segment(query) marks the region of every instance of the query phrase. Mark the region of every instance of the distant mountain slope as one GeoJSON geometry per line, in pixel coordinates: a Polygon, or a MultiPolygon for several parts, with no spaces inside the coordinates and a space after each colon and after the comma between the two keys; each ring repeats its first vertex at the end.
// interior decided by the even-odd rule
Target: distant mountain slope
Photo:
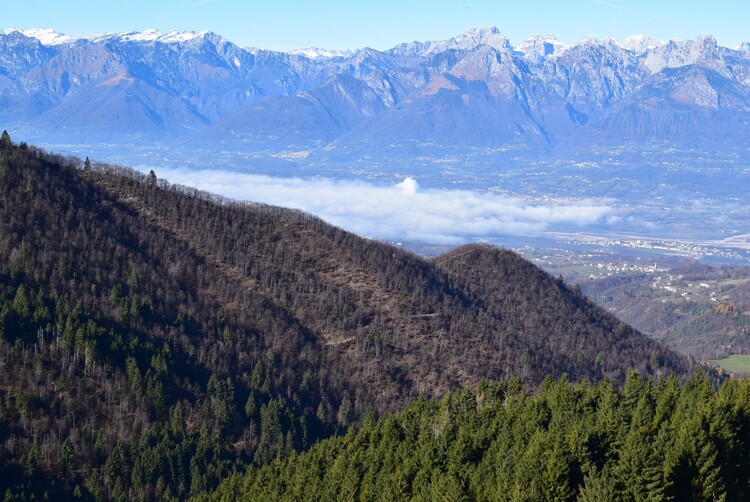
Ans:
{"type": "Polygon", "coordinates": [[[717,70],[695,65],[676,68],[666,68],[643,82],[639,89],[613,107],[611,111],[593,126],[601,130],[611,137],[635,137],[668,138],[677,136],[686,139],[719,142],[729,145],[747,141],[750,133],[746,125],[750,116],[750,95],[747,87],[717,70]]]}
{"type": "Polygon", "coordinates": [[[737,147],[746,137],[734,133],[745,123],[750,97],[750,53],[741,46],[735,49],[720,47],[710,35],[690,41],[657,42],[646,37],[632,37],[622,42],[589,38],[568,47],[551,37],[532,37],[514,48],[497,28],[480,28],[444,41],[405,43],[385,52],[367,48],[351,53],[296,51],[289,53],[243,49],[211,32],[155,32],[112,34],[76,39],[45,30],[0,32],[0,118],[7,125],[46,140],[76,137],[83,140],[124,143],[137,136],[143,141],[183,141],[182,146],[218,147],[233,151],[282,151],[290,148],[332,150],[364,158],[373,152],[401,151],[406,158],[418,158],[426,152],[412,145],[439,143],[497,148],[520,144],[532,154],[546,154],[558,147],[618,142],[623,135],[643,139],[655,136],[679,145],[700,141],[725,140],[728,147],[737,147]]]}
{"type": "Polygon", "coordinates": [[[459,386],[517,375],[533,388],[548,375],[594,380],[608,377],[620,384],[631,366],[648,375],[689,372],[690,362],[631,329],[513,253],[477,245],[461,248],[430,262],[396,248],[353,235],[306,214],[281,208],[238,203],[122,168],[95,165],[84,169],[79,160],[50,155],[24,144],[14,147],[5,136],[0,144],[0,402],[10,404],[0,419],[0,480],[36,480],[53,492],[69,490],[77,483],[114,498],[145,486],[155,496],[186,496],[211,486],[241,461],[263,462],[302,448],[352,422],[371,409],[378,413],[396,410],[419,395],[438,396],[459,386]],[[59,455],[61,448],[71,452],[78,466],[103,468],[103,477],[85,478],[59,455]],[[169,477],[158,480],[156,459],[173,466],[169,477]]]}
{"type": "Polygon", "coordinates": [[[272,150],[280,147],[302,149],[319,147],[329,143],[352,129],[367,117],[382,112],[386,107],[376,93],[362,81],[346,74],[338,74],[328,79],[319,87],[311,91],[300,92],[291,97],[275,97],[248,104],[216,122],[209,130],[202,133],[199,142],[208,148],[217,144],[227,144],[231,145],[246,144],[255,149],[263,145],[272,150]]]}

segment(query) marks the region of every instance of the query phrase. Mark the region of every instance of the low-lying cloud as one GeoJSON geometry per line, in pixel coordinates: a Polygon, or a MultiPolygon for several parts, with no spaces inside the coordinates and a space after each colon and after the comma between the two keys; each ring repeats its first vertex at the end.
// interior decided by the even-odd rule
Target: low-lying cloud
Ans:
{"type": "Polygon", "coordinates": [[[380,186],[361,181],[320,178],[282,178],[225,171],[199,170],[159,169],[158,175],[172,182],[192,186],[238,200],[244,200],[300,209],[318,216],[331,223],[364,236],[397,241],[427,242],[437,244],[458,244],[475,239],[511,234],[538,235],[548,230],[555,230],[573,225],[583,227],[602,223],[615,216],[612,207],[589,200],[531,202],[520,199],[504,197],[493,193],[450,189],[421,189],[416,179],[408,177],[392,186],[380,186]]]}

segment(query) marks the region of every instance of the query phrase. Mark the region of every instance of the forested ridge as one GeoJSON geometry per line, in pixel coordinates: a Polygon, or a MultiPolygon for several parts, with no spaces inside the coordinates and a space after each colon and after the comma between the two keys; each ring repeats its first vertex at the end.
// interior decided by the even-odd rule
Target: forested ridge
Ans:
{"type": "Polygon", "coordinates": [[[576,291],[508,251],[469,245],[430,262],[385,244],[363,239],[299,211],[235,202],[123,168],[49,154],[24,144],[14,145],[5,133],[0,140],[0,465],[0,490],[10,498],[181,499],[210,490],[229,474],[248,465],[262,465],[310,447],[316,440],[341,432],[366,417],[396,412],[418,397],[434,399],[462,386],[474,386],[481,380],[519,376],[529,389],[538,386],[547,375],[624,383],[628,367],[659,379],[674,371],[682,380],[691,368],[688,361],[616,320],[576,291]]]}

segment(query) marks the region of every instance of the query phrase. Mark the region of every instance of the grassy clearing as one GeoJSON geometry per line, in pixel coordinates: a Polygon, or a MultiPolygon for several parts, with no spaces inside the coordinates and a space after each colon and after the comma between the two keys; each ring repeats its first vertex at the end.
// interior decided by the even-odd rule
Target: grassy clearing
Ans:
{"type": "Polygon", "coordinates": [[[750,373],[750,355],[733,355],[723,359],[712,361],[712,363],[717,364],[726,371],[736,373],[744,372],[746,373],[750,373]]]}

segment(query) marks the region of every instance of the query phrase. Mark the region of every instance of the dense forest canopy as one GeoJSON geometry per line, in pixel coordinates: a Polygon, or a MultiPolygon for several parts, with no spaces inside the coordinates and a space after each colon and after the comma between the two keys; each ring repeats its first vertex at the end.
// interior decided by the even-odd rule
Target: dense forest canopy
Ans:
{"type": "Polygon", "coordinates": [[[705,375],[698,374],[681,386],[674,377],[644,382],[633,372],[620,392],[608,381],[595,385],[548,380],[535,394],[527,394],[517,379],[506,383],[481,382],[475,390],[459,390],[438,401],[419,399],[399,414],[375,420],[368,416],[360,427],[344,436],[322,441],[304,453],[232,476],[213,493],[200,496],[197,500],[351,500],[552,501],[737,501],[750,499],[750,381],[744,380],[726,382],[716,392],[705,375]]]}
{"type": "Polygon", "coordinates": [[[10,498],[183,499],[212,489],[233,472],[289,456],[367,419],[397,412],[413,400],[439,398],[452,390],[516,376],[531,390],[549,376],[624,384],[629,367],[660,380],[673,373],[684,380],[692,367],[687,359],[650,340],[510,251],[470,245],[430,261],[379,242],[366,240],[298,211],[232,201],[129,169],[50,154],[24,143],[14,144],[6,133],[0,137],[0,488],[10,498]]]}

